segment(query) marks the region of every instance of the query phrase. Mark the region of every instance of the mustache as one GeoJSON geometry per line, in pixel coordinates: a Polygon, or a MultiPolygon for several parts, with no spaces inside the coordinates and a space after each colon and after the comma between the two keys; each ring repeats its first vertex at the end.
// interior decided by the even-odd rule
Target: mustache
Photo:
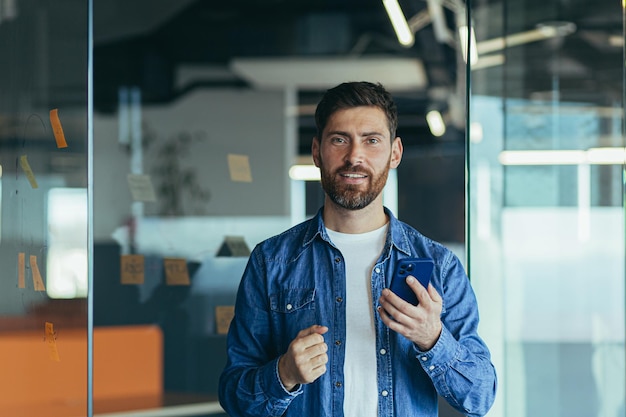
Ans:
{"type": "Polygon", "coordinates": [[[345,173],[349,173],[360,174],[369,176],[371,175],[370,171],[351,164],[350,163],[346,163],[343,167],[338,168],[335,172],[336,174],[345,173]]]}

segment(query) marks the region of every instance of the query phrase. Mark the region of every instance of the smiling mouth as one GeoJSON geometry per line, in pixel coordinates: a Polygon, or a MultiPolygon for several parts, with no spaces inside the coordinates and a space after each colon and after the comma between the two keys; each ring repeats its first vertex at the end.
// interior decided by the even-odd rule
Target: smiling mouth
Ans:
{"type": "Polygon", "coordinates": [[[340,174],[342,177],[358,179],[359,178],[365,178],[368,176],[364,174],[354,173],[342,173],[340,174]]]}

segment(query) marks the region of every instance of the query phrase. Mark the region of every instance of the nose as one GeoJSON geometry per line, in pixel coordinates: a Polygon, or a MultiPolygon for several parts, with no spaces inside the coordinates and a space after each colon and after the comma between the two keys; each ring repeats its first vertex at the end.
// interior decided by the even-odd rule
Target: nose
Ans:
{"type": "Polygon", "coordinates": [[[363,161],[364,157],[364,150],[361,144],[357,142],[352,142],[348,148],[344,159],[346,163],[352,166],[356,165],[360,165],[363,161]]]}

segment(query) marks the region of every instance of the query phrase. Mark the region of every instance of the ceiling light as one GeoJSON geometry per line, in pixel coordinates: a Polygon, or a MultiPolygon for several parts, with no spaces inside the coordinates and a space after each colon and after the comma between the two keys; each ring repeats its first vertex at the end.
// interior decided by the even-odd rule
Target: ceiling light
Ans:
{"type": "Polygon", "coordinates": [[[505,63],[506,59],[504,54],[493,54],[489,55],[484,55],[480,56],[475,64],[471,64],[471,70],[475,70],[492,67],[502,65],[505,63]]]}
{"type": "Polygon", "coordinates": [[[609,36],[608,41],[609,45],[613,47],[624,47],[624,39],[622,35],[613,35],[609,36]]]}
{"type": "Polygon", "coordinates": [[[313,57],[276,57],[246,58],[238,57],[233,59],[230,64],[231,70],[240,77],[258,88],[283,88],[287,86],[302,89],[328,89],[348,80],[373,80],[381,83],[391,91],[397,90],[401,91],[409,89],[425,89],[428,85],[428,77],[422,61],[414,58],[382,56],[352,57],[337,57],[333,56],[313,57]]]}
{"type": "Polygon", "coordinates": [[[576,26],[573,22],[563,21],[548,21],[536,25],[536,28],[542,32],[548,37],[565,36],[574,33],[576,30],[576,26]]]}
{"type": "Polygon", "coordinates": [[[474,143],[478,143],[482,142],[484,135],[484,133],[482,125],[480,122],[471,122],[469,132],[469,138],[470,142],[474,143]]]}
{"type": "Polygon", "coordinates": [[[320,180],[320,170],[314,165],[293,165],[289,170],[289,177],[293,180],[309,181],[313,181],[320,180]]]}
{"type": "Polygon", "coordinates": [[[472,27],[469,31],[467,26],[460,26],[458,29],[463,59],[468,64],[468,48],[469,46],[470,60],[470,64],[474,65],[478,62],[479,58],[477,49],[475,33],[472,27]],[[468,40],[468,32],[470,33],[468,40]]]}
{"type": "Polygon", "coordinates": [[[414,43],[414,36],[403,13],[397,0],[383,0],[383,4],[386,10],[400,44],[406,47],[411,47],[414,43]]]}
{"type": "Polygon", "coordinates": [[[500,163],[504,165],[580,165],[584,164],[603,165],[622,165],[626,163],[626,148],[591,148],[588,150],[552,150],[530,151],[504,151],[500,153],[499,158],[500,163]]]}
{"type": "Polygon", "coordinates": [[[499,158],[501,164],[506,165],[575,165],[584,163],[586,159],[584,151],[580,150],[544,150],[542,151],[504,151],[500,153],[499,158]]]}
{"type": "Polygon", "coordinates": [[[426,115],[426,119],[427,123],[432,135],[436,137],[441,137],[445,134],[446,128],[443,118],[441,114],[438,110],[430,110],[426,115]]]}
{"type": "Polygon", "coordinates": [[[537,25],[536,29],[512,34],[502,37],[495,38],[483,41],[477,43],[477,51],[479,56],[488,53],[502,50],[503,49],[529,43],[568,35],[572,33],[576,30],[576,25],[570,22],[550,22],[537,25]]]}
{"type": "Polygon", "coordinates": [[[626,163],[626,148],[590,148],[587,152],[587,159],[590,164],[615,165],[620,165],[626,163]]]}
{"type": "Polygon", "coordinates": [[[551,36],[546,36],[546,31],[542,31],[538,29],[533,29],[533,30],[512,34],[505,37],[499,37],[483,41],[477,42],[477,48],[479,55],[502,50],[506,48],[546,39],[546,38],[551,36]]]}

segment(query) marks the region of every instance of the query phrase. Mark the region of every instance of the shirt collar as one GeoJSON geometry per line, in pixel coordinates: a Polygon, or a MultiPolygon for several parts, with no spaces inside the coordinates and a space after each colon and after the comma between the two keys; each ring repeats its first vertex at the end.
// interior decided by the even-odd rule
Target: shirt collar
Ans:
{"type": "MultiPolygon", "coordinates": [[[[384,206],[384,210],[389,219],[389,226],[385,246],[385,253],[389,250],[392,245],[409,257],[411,253],[411,249],[408,236],[407,236],[404,223],[398,220],[388,208],[384,206]]],[[[323,205],[309,223],[309,224],[303,240],[303,247],[312,243],[317,236],[327,242],[332,243],[328,235],[323,220],[323,205]]]]}

